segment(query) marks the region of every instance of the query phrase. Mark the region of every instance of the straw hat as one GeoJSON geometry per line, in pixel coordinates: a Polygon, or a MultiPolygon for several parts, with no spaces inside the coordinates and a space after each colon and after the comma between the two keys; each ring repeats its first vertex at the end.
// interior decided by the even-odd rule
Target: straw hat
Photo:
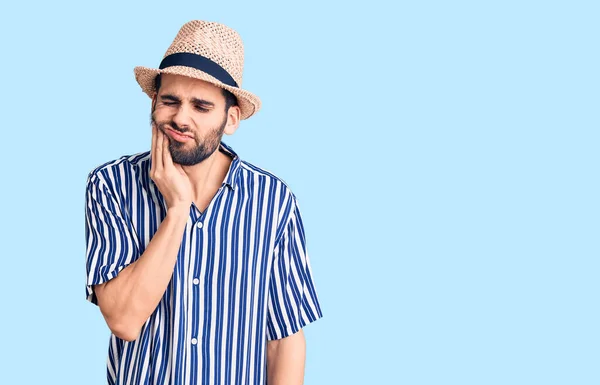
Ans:
{"type": "Polygon", "coordinates": [[[241,112],[241,119],[247,119],[258,111],[261,106],[261,101],[257,96],[241,88],[244,57],[243,44],[240,35],[234,30],[220,23],[195,20],[183,25],[172,43],[166,52],[158,70],[139,66],[134,68],[135,77],[144,92],[151,97],[155,91],[154,86],[155,77],[160,73],[176,74],[204,80],[229,91],[237,97],[241,112]]]}

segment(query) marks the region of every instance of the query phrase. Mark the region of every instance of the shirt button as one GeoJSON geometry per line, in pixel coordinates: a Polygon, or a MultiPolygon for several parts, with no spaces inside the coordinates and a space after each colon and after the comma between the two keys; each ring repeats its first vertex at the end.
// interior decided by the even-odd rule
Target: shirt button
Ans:
{"type": "Polygon", "coordinates": [[[195,345],[197,344],[197,339],[196,338],[192,338],[191,343],[195,345]]]}
{"type": "Polygon", "coordinates": [[[203,223],[202,222],[198,222],[200,223],[196,223],[198,224],[196,225],[198,228],[202,228],[203,227],[203,223]]]}
{"type": "Polygon", "coordinates": [[[199,284],[199,280],[198,278],[194,278],[193,280],[193,284],[197,285],[199,284]]]}

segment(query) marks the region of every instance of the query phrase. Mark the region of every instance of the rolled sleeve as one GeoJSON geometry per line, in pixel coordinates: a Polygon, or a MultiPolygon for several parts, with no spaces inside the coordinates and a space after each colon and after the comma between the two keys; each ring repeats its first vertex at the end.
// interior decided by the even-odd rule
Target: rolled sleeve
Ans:
{"type": "Polygon", "coordinates": [[[267,318],[267,339],[271,340],[284,338],[295,333],[308,324],[322,317],[322,313],[315,287],[309,257],[307,252],[305,234],[301,215],[297,201],[293,200],[294,206],[291,211],[287,224],[282,235],[275,246],[273,265],[269,285],[269,292],[267,318]]]}
{"type": "Polygon", "coordinates": [[[123,211],[103,180],[92,174],[88,177],[86,189],[85,226],[86,250],[86,300],[98,305],[97,298],[93,286],[115,278],[121,270],[139,258],[139,250],[136,240],[135,233],[130,221],[123,215],[123,211]]]}

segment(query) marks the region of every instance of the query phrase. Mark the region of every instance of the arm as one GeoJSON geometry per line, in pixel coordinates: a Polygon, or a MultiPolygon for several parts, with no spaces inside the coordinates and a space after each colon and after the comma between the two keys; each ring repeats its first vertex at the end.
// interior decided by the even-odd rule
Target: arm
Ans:
{"type": "Polygon", "coordinates": [[[100,309],[111,331],[119,338],[130,341],[137,339],[142,326],[154,311],[164,294],[173,274],[175,264],[189,214],[189,208],[192,201],[191,194],[191,182],[180,165],[173,163],[168,147],[169,139],[153,123],[152,128],[152,163],[150,173],[151,177],[165,198],[167,205],[167,214],[142,255],[135,261],[124,268],[116,277],[94,287],[100,309]]]}
{"type": "Polygon", "coordinates": [[[188,211],[184,209],[174,209],[168,211],[166,216],[144,252],[137,260],[126,267],[114,278],[95,287],[98,304],[108,326],[115,335],[130,342],[138,337],[141,327],[156,308],[162,297],[171,279],[180,246],[188,215],[188,211]]]}
{"type": "Polygon", "coordinates": [[[274,255],[273,267],[269,284],[269,294],[267,308],[267,377],[269,385],[303,385],[304,370],[306,351],[306,344],[302,328],[312,322],[322,317],[322,312],[316,292],[306,246],[305,234],[300,212],[293,194],[287,210],[290,214],[285,224],[285,228],[273,251],[274,255]]]}
{"type": "Polygon", "coordinates": [[[267,342],[267,376],[269,385],[303,385],[306,350],[306,344],[304,335],[302,329],[291,336],[276,340],[271,340],[267,342]]]}

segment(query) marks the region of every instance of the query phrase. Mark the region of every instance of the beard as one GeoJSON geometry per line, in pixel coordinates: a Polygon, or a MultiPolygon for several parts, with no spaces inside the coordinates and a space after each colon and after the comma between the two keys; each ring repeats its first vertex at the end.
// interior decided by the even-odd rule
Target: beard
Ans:
{"type": "Polygon", "coordinates": [[[191,131],[182,129],[173,121],[157,122],[153,111],[151,115],[151,123],[156,125],[157,129],[165,133],[168,127],[182,134],[193,135],[193,147],[189,148],[191,141],[179,142],[166,137],[164,139],[169,141],[168,148],[174,163],[177,163],[183,166],[193,166],[203,161],[211,155],[218,149],[227,121],[227,115],[225,114],[224,119],[221,124],[208,130],[207,136],[203,141],[198,139],[191,131]]]}

